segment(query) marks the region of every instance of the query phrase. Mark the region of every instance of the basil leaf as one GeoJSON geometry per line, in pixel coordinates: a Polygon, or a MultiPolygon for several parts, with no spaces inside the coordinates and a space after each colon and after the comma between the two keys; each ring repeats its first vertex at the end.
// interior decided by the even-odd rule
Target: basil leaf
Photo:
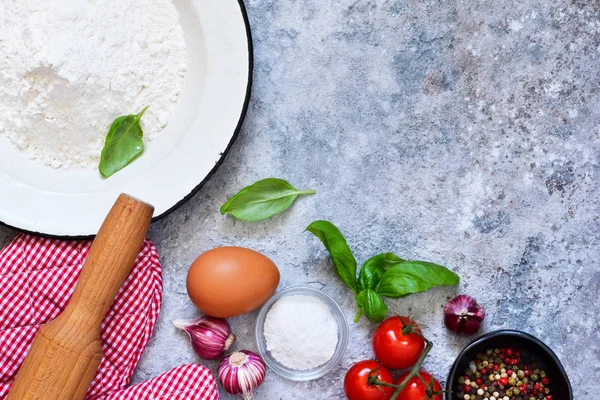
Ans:
{"type": "Polygon", "coordinates": [[[369,289],[365,289],[360,292],[355,298],[358,305],[359,309],[363,311],[365,315],[370,321],[379,323],[383,321],[387,313],[388,309],[382,297],[377,293],[373,290],[369,289]]]}
{"type": "Polygon", "coordinates": [[[316,220],[305,229],[318,237],[323,243],[331,255],[336,273],[341,278],[344,283],[356,293],[357,289],[356,275],[357,263],[351,251],[348,246],[344,237],[337,227],[328,221],[320,220],[316,220]]]}
{"type": "Polygon", "coordinates": [[[377,293],[383,296],[394,298],[403,297],[413,293],[422,292],[434,287],[444,285],[458,285],[460,278],[453,272],[442,266],[427,262],[419,261],[405,261],[389,268],[383,275],[376,289],[377,293]]]}
{"type": "Polygon", "coordinates": [[[384,258],[384,263],[387,268],[388,268],[399,263],[405,262],[407,260],[404,260],[394,254],[390,252],[386,253],[384,253],[385,257],[384,258]]]}
{"type": "Polygon", "coordinates": [[[221,215],[229,214],[241,220],[252,222],[266,219],[278,214],[290,207],[299,195],[316,194],[315,190],[308,190],[300,191],[294,188],[291,184],[284,180],[276,178],[266,178],[244,188],[226,202],[220,209],[221,215]]]}
{"type": "Polygon", "coordinates": [[[397,264],[404,261],[392,253],[382,253],[367,260],[363,265],[360,271],[358,281],[358,286],[359,290],[366,289],[375,289],[381,278],[387,269],[393,265],[397,264]]]}
{"type": "Polygon", "coordinates": [[[118,117],[112,124],[107,134],[104,147],[101,154],[101,159],[99,165],[99,171],[105,177],[109,177],[129,164],[134,159],[144,151],[143,132],[140,123],[140,119],[148,108],[148,105],[140,113],[118,117]]]}

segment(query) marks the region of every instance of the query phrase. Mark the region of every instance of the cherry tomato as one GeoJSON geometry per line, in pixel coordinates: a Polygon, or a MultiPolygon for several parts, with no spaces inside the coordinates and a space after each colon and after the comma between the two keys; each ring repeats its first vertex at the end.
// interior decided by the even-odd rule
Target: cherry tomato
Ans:
{"type": "MultiPolygon", "coordinates": [[[[409,381],[397,398],[397,400],[422,400],[426,398],[433,400],[442,400],[442,394],[436,395],[432,397],[427,397],[427,389],[424,383],[418,376],[414,376],[409,381]]],[[[419,374],[429,385],[432,379],[432,375],[420,369],[419,374]]],[[[442,390],[440,383],[434,378],[434,391],[438,392],[442,390]]],[[[408,371],[398,378],[397,384],[401,384],[408,375],[408,371]]]]}
{"type": "Polygon", "coordinates": [[[393,379],[389,370],[378,362],[373,360],[365,360],[355,363],[347,372],[344,381],[344,388],[346,395],[349,400],[389,400],[396,389],[382,386],[380,391],[376,386],[367,384],[369,374],[373,369],[380,368],[378,380],[388,383],[393,384],[393,379]]]}
{"type": "Polygon", "coordinates": [[[408,318],[403,316],[395,316],[387,319],[380,324],[376,329],[373,338],[373,346],[374,352],[378,360],[382,362],[387,367],[393,369],[404,369],[413,366],[417,361],[425,346],[423,339],[417,334],[413,332],[405,336],[402,332],[404,325],[412,324],[414,330],[420,334],[421,331],[416,323],[408,318]]]}

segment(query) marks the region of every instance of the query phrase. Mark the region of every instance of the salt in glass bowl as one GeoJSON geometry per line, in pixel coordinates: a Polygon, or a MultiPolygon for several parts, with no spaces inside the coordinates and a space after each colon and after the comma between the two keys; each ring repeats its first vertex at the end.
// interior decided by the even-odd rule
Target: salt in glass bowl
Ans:
{"type": "Polygon", "coordinates": [[[281,376],[294,381],[309,381],[322,377],[332,370],[341,360],[347,347],[349,338],[349,327],[344,314],[341,308],[332,297],[320,290],[307,287],[297,287],[284,290],[273,295],[261,308],[258,315],[255,331],[258,350],[259,353],[269,368],[281,376]],[[304,295],[314,297],[324,302],[329,308],[338,326],[338,342],[333,355],[327,362],[314,368],[306,370],[296,370],[285,366],[276,360],[267,349],[266,340],[264,334],[264,325],[267,314],[273,304],[283,297],[293,295],[304,295]]]}

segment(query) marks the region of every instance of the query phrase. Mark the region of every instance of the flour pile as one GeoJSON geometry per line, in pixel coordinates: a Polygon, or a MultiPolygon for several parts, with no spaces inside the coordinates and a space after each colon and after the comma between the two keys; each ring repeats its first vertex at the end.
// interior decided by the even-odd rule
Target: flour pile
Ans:
{"type": "Polygon", "coordinates": [[[118,116],[137,113],[146,105],[151,106],[141,121],[146,141],[155,138],[167,124],[180,92],[186,69],[186,51],[184,38],[177,11],[170,0],[54,0],[49,2],[36,0],[0,0],[0,126],[0,135],[5,136],[30,159],[39,161],[55,168],[86,168],[97,167],[106,134],[111,123],[118,116]]]}

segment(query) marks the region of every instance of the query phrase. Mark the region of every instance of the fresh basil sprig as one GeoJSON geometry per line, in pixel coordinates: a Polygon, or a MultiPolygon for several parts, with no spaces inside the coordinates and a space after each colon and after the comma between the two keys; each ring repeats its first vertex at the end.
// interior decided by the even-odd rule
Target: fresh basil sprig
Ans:
{"type": "Polygon", "coordinates": [[[358,310],[355,321],[359,320],[363,312],[371,322],[382,322],[388,310],[383,297],[396,298],[405,297],[411,294],[424,291],[437,286],[446,285],[458,285],[460,279],[458,275],[442,266],[428,262],[420,261],[406,261],[392,253],[383,253],[370,258],[363,265],[357,277],[356,275],[357,263],[342,234],[337,227],[328,221],[318,220],[309,225],[307,230],[316,235],[323,243],[331,255],[336,273],[355,294],[358,310]]]}
{"type": "Polygon", "coordinates": [[[148,105],[139,113],[118,117],[112,124],[106,137],[104,147],[101,154],[101,159],[99,165],[99,171],[105,177],[109,177],[129,164],[134,159],[144,151],[143,132],[140,123],[140,119],[148,108],[148,105]]]}
{"type": "Polygon", "coordinates": [[[220,209],[221,215],[228,214],[242,220],[252,222],[267,219],[282,212],[291,206],[299,195],[304,195],[315,194],[316,190],[298,190],[285,180],[276,178],[266,178],[244,188],[225,203],[220,209]]]}

